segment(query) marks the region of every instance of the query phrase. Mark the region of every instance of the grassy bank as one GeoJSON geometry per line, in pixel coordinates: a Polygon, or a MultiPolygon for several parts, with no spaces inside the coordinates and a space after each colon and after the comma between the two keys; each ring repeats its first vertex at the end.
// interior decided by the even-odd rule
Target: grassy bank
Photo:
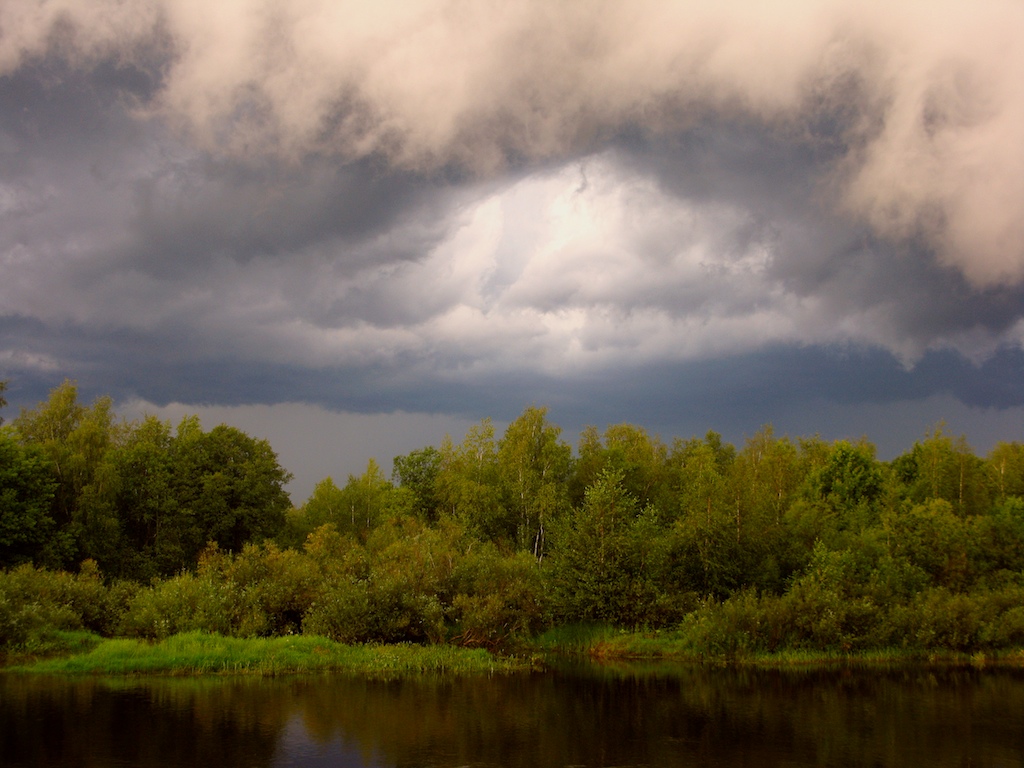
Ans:
{"type": "Polygon", "coordinates": [[[898,647],[850,650],[789,648],[774,651],[754,650],[737,650],[729,652],[714,652],[695,644],[692,637],[682,631],[626,631],[606,625],[570,625],[551,629],[534,640],[534,648],[543,652],[585,657],[597,661],[640,661],[659,660],[679,662],[742,665],[765,667],[802,667],[837,665],[881,665],[926,664],[982,667],[989,666],[1024,666],[1024,648],[1008,649],[969,653],[952,650],[898,647]]]}
{"type": "Polygon", "coordinates": [[[344,645],[321,637],[309,636],[245,639],[233,638],[202,632],[191,632],[173,636],[157,643],[123,639],[103,640],[87,651],[57,658],[44,659],[7,668],[11,671],[54,674],[94,674],[117,675],[144,674],[167,675],[205,675],[230,674],[271,675],[326,672],[347,673],[376,678],[387,678],[427,674],[461,675],[480,674],[503,674],[528,668],[529,662],[515,658],[498,658],[481,649],[465,649],[448,646],[382,645],[344,645]]]}

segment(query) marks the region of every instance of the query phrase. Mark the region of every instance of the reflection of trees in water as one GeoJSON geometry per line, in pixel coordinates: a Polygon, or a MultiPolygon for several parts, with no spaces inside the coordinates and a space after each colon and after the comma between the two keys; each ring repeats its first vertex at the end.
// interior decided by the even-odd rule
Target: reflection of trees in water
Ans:
{"type": "Polygon", "coordinates": [[[311,736],[325,743],[338,738],[361,744],[367,754],[380,755],[395,766],[423,764],[429,755],[439,764],[485,763],[508,766],[724,764],[889,765],[1017,763],[1024,754],[1024,732],[1015,713],[1024,712],[1024,675],[967,671],[807,672],[706,670],[690,668],[667,674],[536,675],[494,679],[312,686],[300,699],[303,719],[311,736]]]}
{"type": "Polygon", "coordinates": [[[209,685],[173,684],[58,679],[2,675],[0,681],[0,764],[7,766],[140,766],[168,766],[207,765],[223,768],[270,765],[283,723],[281,691],[259,691],[258,687],[213,681],[209,685]]]}
{"type": "Polygon", "coordinates": [[[164,680],[113,684],[95,681],[64,682],[0,676],[0,762],[12,765],[108,765],[119,760],[134,765],[270,765],[288,721],[301,721],[311,741],[328,749],[339,742],[357,747],[367,764],[403,766],[479,763],[506,766],[672,764],[850,765],[1019,764],[1024,751],[1024,733],[1018,717],[1024,709],[1024,675],[1012,672],[943,671],[805,672],[733,670],[634,668],[628,671],[591,668],[583,671],[490,678],[378,682],[331,677],[272,680],[164,680]]]}

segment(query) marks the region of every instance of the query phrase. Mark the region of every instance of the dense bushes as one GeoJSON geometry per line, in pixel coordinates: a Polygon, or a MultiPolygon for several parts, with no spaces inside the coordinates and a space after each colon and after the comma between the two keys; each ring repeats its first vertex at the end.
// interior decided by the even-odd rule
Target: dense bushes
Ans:
{"type": "Polygon", "coordinates": [[[31,649],[42,644],[57,631],[86,630],[102,634],[111,634],[118,630],[122,607],[138,587],[129,583],[104,584],[94,563],[86,560],[78,574],[40,569],[27,564],[6,572],[0,572],[0,648],[15,649],[31,649]]]}
{"type": "Polygon", "coordinates": [[[536,560],[526,554],[503,554],[495,546],[472,541],[460,527],[432,528],[413,518],[401,518],[378,529],[366,544],[340,534],[329,523],[310,534],[304,550],[282,549],[272,542],[248,545],[237,555],[211,546],[201,555],[197,570],[154,582],[150,587],[104,586],[94,565],[77,575],[37,570],[28,565],[5,575],[0,594],[5,633],[0,642],[12,648],[21,647],[32,630],[87,628],[102,633],[157,639],[200,629],[236,637],[265,637],[299,633],[320,635],[344,642],[393,642],[442,643],[497,648],[524,639],[541,628],[545,615],[544,590],[536,560]],[[16,606],[7,598],[8,592],[22,595],[16,606]]]}

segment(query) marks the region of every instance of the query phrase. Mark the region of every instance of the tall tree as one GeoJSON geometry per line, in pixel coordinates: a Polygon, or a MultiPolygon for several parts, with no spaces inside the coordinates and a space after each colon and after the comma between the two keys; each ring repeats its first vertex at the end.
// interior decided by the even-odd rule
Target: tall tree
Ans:
{"type": "Polygon", "coordinates": [[[56,484],[45,456],[38,447],[21,443],[14,432],[0,427],[0,567],[7,567],[38,558],[45,544],[53,534],[55,526],[51,514],[51,506],[56,484]]]}
{"type": "Polygon", "coordinates": [[[85,558],[94,558],[104,565],[113,557],[112,548],[119,538],[118,525],[113,506],[115,476],[107,460],[109,450],[116,444],[124,430],[115,424],[110,397],[100,397],[89,407],[79,404],[77,386],[73,381],[67,380],[51,392],[49,399],[31,410],[23,410],[13,423],[22,440],[39,447],[47,458],[57,483],[51,512],[59,533],[49,545],[46,560],[52,565],[70,566],[85,558]]]}
{"type": "Polygon", "coordinates": [[[1009,497],[1024,497],[1024,445],[1018,442],[1005,443],[1000,441],[992,450],[985,462],[985,466],[995,491],[996,498],[1002,501],[1009,497]]]}
{"type": "Polygon", "coordinates": [[[116,570],[111,574],[146,582],[156,576],[171,576],[190,563],[195,547],[195,541],[203,537],[197,533],[194,517],[181,506],[176,490],[175,443],[170,424],[149,415],[141,421],[130,425],[122,443],[112,452],[111,459],[116,475],[115,505],[124,541],[124,548],[116,570]]]}
{"type": "Polygon", "coordinates": [[[419,450],[415,450],[404,456],[395,457],[393,461],[393,481],[401,487],[409,490],[415,497],[414,512],[427,521],[436,521],[438,512],[439,498],[437,483],[442,461],[442,453],[431,445],[419,450]]]}
{"type": "Polygon", "coordinates": [[[276,455],[267,441],[253,438],[234,427],[221,425],[204,434],[196,418],[183,420],[175,442],[175,493],[182,507],[194,516],[201,541],[193,539],[191,557],[196,557],[208,538],[231,551],[239,552],[245,543],[273,537],[282,529],[290,502],[284,487],[292,476],[279,465],[276,455]]]}
{"type": "Polygon", "coordinates": [[[445,438],[440,449],[441,459],[437,479],[437,489],[440,506],[444,513],[461,520],[479,535],[487,540],[512,542],[515,536],[515,521],[501,504],[497,452],[494,427],[490,419],[485,419],[469,429],[462,444],[454,446],[449,436],[445,438]]]}
{"type": "Polygon", "coordinates": [[[559,439],[561,429],[547,422],[546,409],[530,407],[508,427],[499,445],[498,456],[499,481],[504,506],[515,518],[517,547],[522,550],[530,550],[537,559],[543,558],[546,528],[550,520],[567,505],[566,484],[570,470],[571,448],[559,439]]]}
{"type": "Polygon", "coordinates": [[[910,452],[894,460],[893,469],[905,484],[909,497],[918,503],[937,498],[948,501],[959,515],[974,515],[988,510],[990,506],[991,489],[991,473],[987,472],[983,461],[976,457],[964,437],[954,438],[944,432],[944,424],[939,424],[920,442],[916,443],[910,452]]]}

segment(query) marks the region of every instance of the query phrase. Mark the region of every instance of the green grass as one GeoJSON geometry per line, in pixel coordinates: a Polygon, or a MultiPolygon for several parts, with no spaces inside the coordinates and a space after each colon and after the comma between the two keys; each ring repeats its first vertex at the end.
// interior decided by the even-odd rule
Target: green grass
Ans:
{"type": "Polygon", "coordinates": [[[530,646],[540,651],[561,653],[586,654],[598,644],[619,636],[625,632],[606,624],[597,624],[575,623],[550,628],[531,642],[530,646]]]}
{"type": "Polygon", "coordinates": [[[913,648],[882,648],[845,651],[795,648],[783,648],[773,651],[738,650],[732,653],[717,653],[695,646],[691,638],[682,632],[670,630],[632,632],[601,625],[572,625],[549,630],[534,640],[531,647],[544,652],[581,656],[604,662],[668,661],[690,663],[764,667],[801,667],[830,666],[839,664],[873,666],[917,664],[971,666],[979,668],[987,666],[1024,666],[1024,648],[974,653],[913,648]]]}
{"type": "Polygon", "coordinates": [[[207,675],[220,674],[275,675],[320,672],[341,672],[379,678],[429,674],[455,675],[508,673],[529,667],[528,662],[521,659],[496,657],[480,649],[464,649],[446,646],[382,645],[347,646],[321,637],[309,636],[246,639],[232,638],[201,632],[191,632],[173,636],[159,643],[122,639],[105,640],[89,650],[62,658],[45,659],[10,669],[14,671],[51,674],[152,675],[207,675]]]}

